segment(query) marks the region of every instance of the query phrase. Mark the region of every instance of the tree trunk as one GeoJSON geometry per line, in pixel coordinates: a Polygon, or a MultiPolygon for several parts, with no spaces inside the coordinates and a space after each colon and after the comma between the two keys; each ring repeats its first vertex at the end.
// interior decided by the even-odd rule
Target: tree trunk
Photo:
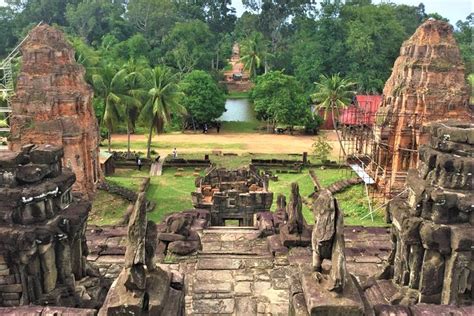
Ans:
{"type": "Polygon", "coordinates": [[[111,132],[112,131],[108,130],[108,151],[110,154],[111,150],[111,132]]]}
{"type": "MultiPolygon", "coordinates": [[[[152,122],[151,124],[148,137],[147,146],[147,158],[150,158],[151,156],[151,146],[152,134],[154,125],[152,122]]],[[[154,120],[153,121],[154,123],[154,120]]]]}
{"type": "Polygon", "coordinates": [[[331,107],[332,120],[334,128],[334,129],[336,133],[337,138],[340,145],[340,147],[343,153],[344,157],[346,157],[346,153],[342,143],[342,141],[340,137],[338,129],[336,125],[335,118],[334,108],[332,105],[331,107]]]}
{"type": "Polygon", "coordinates": [[[127,158],[130,158],[130,140],[131,134],[130,129],[127,123],[127,158]]]}

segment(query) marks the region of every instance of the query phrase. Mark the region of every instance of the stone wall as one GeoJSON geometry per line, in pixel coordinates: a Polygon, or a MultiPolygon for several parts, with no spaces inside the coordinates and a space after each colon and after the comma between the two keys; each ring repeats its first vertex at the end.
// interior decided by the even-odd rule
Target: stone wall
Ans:
{"type": "Polygon", "coordinates": [[[101,284],[98,271],[95,267],[87,262],[86,257],[88,252],[85,238],[86,222],[92,204],[71,194],[71,188],[76,179],[74,173],[62,167],[63,149],[57,146],[45,145],[34,146],[30,145],[23,148],[21,152],[0,151],[0,306],[13,306],[34,304],[47,305],[96,307],[101,304],[101,284]]]}
{"type": "Polygon", "coordinates": [[[76,175],[77,180],[73,186],[73,190],[92,196],[95,191],[95,185],[101,176],[99,161],[99,135],[97,122],[92,105],[93,91],[84,79],[85,69],[76,62],[73,49],[69,44],[61,31],[47,25],[43,24],[33,29],[21,47],[22,59],[21,67],[17,82],[15,94],[12,100],[11,135],[10,149],[17,152],[24,144],[49,144],[63,146],[64,150],[63,165],[71,168],[76,175]]]}
{"type": "Polygon", "coordinates": [[[408,198],[397,198],[390,205],[389,210],[393,222],[392,231],[393,249],[389,260],[393,281],[400,286],[408,288],[407,294],[413,302],[458,305],[472,303],[474,284],[474,273],[472,263],[472,249],[474,238],[474,194],[472,190],[474,165],[474,125],[460,122],[451,122],[447,123],[436,123],[431,126],[431,139],[429,144],[420,149],[420,164],[418,169],[409,171],[407,184],[409,191],[408,198]]]}
{"type": "Polygon", "coordinates": [[[447,119],[458,119],[467,121],[473,118],[468,106],[469,89],[465,80],[465,70],[458,46],[453,35],[453,27],[446,22],[430,19],[421,25],[409,39],[402,44],[400,55],[395,62],[392,73],[384,87],[382,104],[377,113],[374,131],[376,146],[372,153],[376,162],[373,167],[380,166],[385,170],[377,173],[376,179],[380,187],[388,193],[393,185],[393,191],[400,191],[403,187],[406,177],[407,170],[416,167],[418,158],[417,150],[419,146],[426,143],[429,135],[423,129],[429,122],[447,119]]]}
{"type": "Polygon", "coordinates": [[[210,210],[211,216],[211,225],[216,226],[225,226],[225,220],[239,220],[239,226],[254,226],[254,213],[269,211],[273,201],[273,192],[268,191],[268,178],[261,177],[254,169],[246,169],[230,170],[213,168],[202,178],[196,180],[197,191],[191,193],[194,207],[201,209],[206,209],[210,210]]]}

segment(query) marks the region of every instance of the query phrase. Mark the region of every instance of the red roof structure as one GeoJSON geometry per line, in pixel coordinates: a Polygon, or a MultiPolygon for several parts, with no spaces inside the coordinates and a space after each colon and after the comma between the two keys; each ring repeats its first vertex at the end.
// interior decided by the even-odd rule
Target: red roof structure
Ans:
{"type": "Polygon", "coordinates": [[[375,120],[375,115],[382,101],[382,95],[356,95],[354,103],[342,111],[339,120],[340,123],[346,125],[363,125],[372,126],[375,120]]]}
{"type": "MultiPolygon", "coordinates": [[[[340,112],[339,123],[346,125],[365,125],[372,126],[375,120],[376,113],[381,104],[382,100],[382,95],[356,95],[352,104],[340,112]]],[[[328,113],[326,120],[322,123],[321,129],[329,130],[334,128],[332,121],[331,113],[328,113]]],[[[319,114],[322,118],[324,115],[324,111],[320,109],[319,114]]]]}

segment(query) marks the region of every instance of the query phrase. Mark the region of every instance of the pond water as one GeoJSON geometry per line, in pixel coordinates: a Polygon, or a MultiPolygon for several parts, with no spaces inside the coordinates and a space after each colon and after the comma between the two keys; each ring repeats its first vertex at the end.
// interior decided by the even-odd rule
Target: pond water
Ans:
{"type": "Polygon", "coordinates": [[[248,99],[227,99],[225,106],[226,110],[223,114],[218,120],[223,121],[235,121],[250,122],[255,121],[255,114],[251,105],[248,99]]]}

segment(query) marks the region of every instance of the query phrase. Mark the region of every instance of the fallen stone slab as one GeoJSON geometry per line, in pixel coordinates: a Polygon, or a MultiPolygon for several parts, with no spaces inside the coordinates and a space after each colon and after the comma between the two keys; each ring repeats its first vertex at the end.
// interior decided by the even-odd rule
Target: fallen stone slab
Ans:
{"type": "Polygon", "coordinates": [[[175,242],[171,242],[168,246],[168,251],[169,251],[175,254],[183,256],[188,255],[200,249],[202,244],[198,241],[173,241],[175,242]]]}
{"type": "Polygon", "coordinates": [[[162,241],[171,242],[185,240],[185,237],[182,235],[171,233],[159,233],[157,238],[162,241]]]}

